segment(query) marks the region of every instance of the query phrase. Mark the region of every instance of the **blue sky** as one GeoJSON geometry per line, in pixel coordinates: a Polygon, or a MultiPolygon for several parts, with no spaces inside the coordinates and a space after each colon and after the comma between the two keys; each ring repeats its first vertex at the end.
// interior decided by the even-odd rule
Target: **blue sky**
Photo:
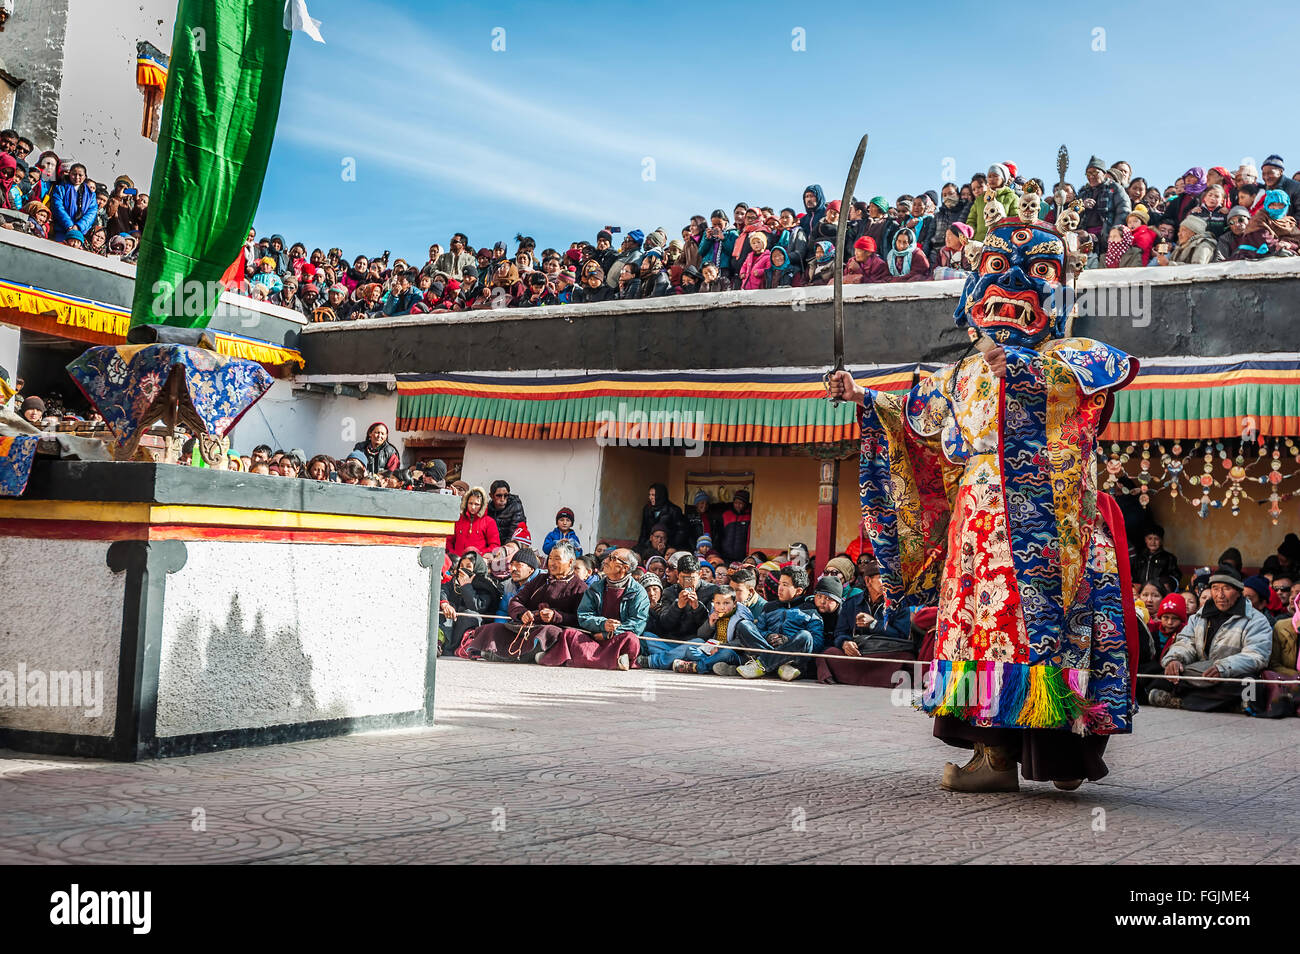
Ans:
{"type": "MultiPolygon", "coordinates": [[[[1293,166],[1300,161],[1292,140],[1265,137],[1267,97],[1260,89],[1253,105],[1234,95],[1267,64],[1291,63],[1290,28],[1241,30],[1223,5],[1093,3],[1086,8],[1036,4],[875,3],[749,4],[718,0],[699,4],[567,3],[454,6],[421,0],[308,0],[327,44],[295,34],[271,164],[255,227],[313,247],[341,246],[349,257],[383,251],[423,263],[430,243],[464,230],[475,247],[522,232],[560,250],[608,225],[678,233],[690,215],[737,203],[797,207],[804,186],[815,181],[837,198],[857,139],[867,131],[872,139],[857,191],[860,198],[937,188],[948,171],[961,181],[995,161],[1011,159],[1023,173],[1053,179],[1057,146],[1070,147],[1070,180],[1079,183],[1089,155],[1130,161],[1136,173],[1167,185],[1190,165],[1229,167],[1279,151],[1293,166]],[[505,51],[492,50],[495,28],[503,28],[505,51]],[[344,161],[355,160],[355,181],[344,181],[344,161]],[[805,50],[793,50],[795,29],[803,30],[805,50]]],[[[1274,10],[1272,21],[1296,18],[1274,10]]]]}

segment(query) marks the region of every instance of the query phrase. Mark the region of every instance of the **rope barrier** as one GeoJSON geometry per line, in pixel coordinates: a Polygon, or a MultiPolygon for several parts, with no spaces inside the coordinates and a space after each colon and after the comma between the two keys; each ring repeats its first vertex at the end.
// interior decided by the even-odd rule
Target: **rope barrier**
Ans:
{"type": "MultiPolygon", "coordinates": [[[[1165,680],[1176,682],[1183,679],[1241,684],[1248,683],[1257,683],[1265,685],[1300,685],[1300,679],[1264,679],[1246,676],[1242,677],[1203,676],[1194,674],[1183,674],[1172,676],[1162,673],[1140,673],[1132,674],[1138,679],[1165,680]]],[[[778,655],[809,658],[827,658],[826,653],[811,653],[776,649],[761,649],[742,646],[737,644],[718,643],[719,648],[759,655],[778,655]]],[[[883,664],[916,665],[930,665],[932,660],[883,658],[872,656],[853,656],[846,654],[829,658],[883,664]]],[[[642,635],[637,638],[643,642],[651,641],[676,645],[703,645],[700,640],[681,640],[651,635],[642,635]]],[[[462,615],[476,616],[481,619],[500,620],[519,623],[507,616],[466,612],[462,615]]]]}

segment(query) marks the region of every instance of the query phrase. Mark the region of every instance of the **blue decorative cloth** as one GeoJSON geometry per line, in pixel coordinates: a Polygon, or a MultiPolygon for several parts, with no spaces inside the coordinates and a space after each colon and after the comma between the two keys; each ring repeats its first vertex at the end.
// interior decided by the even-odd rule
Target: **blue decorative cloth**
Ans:
{"type": "Polygon", "coordinates": [[[25,490],[36,453],[39,437],[33,436],[18,435],[16,436],[0,436],[0,497],[16,497],[21,495],[25,490]]]}
{"type": "Polygon", "coordinates": [[[179,396],[182,413],[191,428],[200,421],[207,434],[221,438],[270,387],[273,378],[255,361],[225,356],[206,349],[176,344],[149,344],[93,347],[68,366],[67,371],[91,404],[100,412],[120,447],[125,445],[162,416],[169,380],[174,373],[181,376],[179,396]]]}

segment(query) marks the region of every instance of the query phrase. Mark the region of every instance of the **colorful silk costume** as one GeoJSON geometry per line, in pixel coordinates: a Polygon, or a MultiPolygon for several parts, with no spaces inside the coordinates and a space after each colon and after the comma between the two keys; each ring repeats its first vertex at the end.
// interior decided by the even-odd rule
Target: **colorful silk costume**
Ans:
{"type": "Polygon", "coordinates": [[[1070,729],[1082,735],[1131,732],[1133,708],[1123,592],[1114,532],[1099,514],[1094,457],[1097,436],[1108,418],[1112,392],[1125,386],[1137,372],[1137,360],[1097,340],[1061,337],[1070,297],[1063,283],[1064,244],[1060,235],[1049,227],[1012,220],[994,225],[986,238],[978,272],[968,279],[955,314],[959,326],[973,325],[1004,349],[1007,373],[1000,380],[980,355],[941,369],[901,398],[868,391],[861,418],[862,444],[860,482],[864,520],[883,572],[889,617],[913,608],[938,604],[936,655],[922,702],[926,711],[985,727],[1070,729]]]}

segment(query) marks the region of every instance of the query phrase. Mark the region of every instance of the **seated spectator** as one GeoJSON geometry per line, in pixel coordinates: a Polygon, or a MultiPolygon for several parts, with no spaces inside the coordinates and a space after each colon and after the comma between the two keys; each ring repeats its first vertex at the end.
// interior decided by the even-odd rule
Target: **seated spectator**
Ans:
{"type": "Polygon", "coordinates": [[[374,422],[368,427],[366,440],[355,444],[353,450],[364,455],[367,470],[370,474],[395,473],[400,466],[400,458],[395,446],[388,441],[388,428],[381,422],[374,422]]]}
{"type": "Polygon", "coordinates": [[[658,644],[650,637],[655,636],[681,641],[693,639],[708,616],[717,587],[700,579],[700,560],[691,553],[683,553],[677,556],[675,563],[676,580],[665,589],[663,596],[663,607],[659,615],[660,630],[646,633],[647,650],[666,645],[671,648],[672,644],[658,644]]]}
{"type": "Polygon", "coordinates": [[[1238,249],[1237,258],[1247,260],[1274,255],[1294,256],[1300,249],[1300,231],[1295,218],[1290,213],[1290,201],[1286,193],[1280,190],[1270,190],[1264,193],[1261,207],[1255,211],[1246,227],[1246,232],[1238,249]]]}
{"type": "Polygon", "coordinates": [[[1161,266],[1206,264],[1213,260],[1216,249],[1216,240],[1213,235],[1208,234],[1205,219],[1188,215],[1178,227],[1178,242],[1172,255],[1161,253],[1157,247],[1157,264],[1161,266]]]}
{"type": "Polygon", "coordinates": [[[573,529],[574,513],[570,508],[564,507],[557,512],[555,529],[550,532],[544,540],[542,551],[544,556],[549,556],[552,548],[555,544],[563,540],[568,542],[572,548],[575,556],[582,556],[582,549],[580,539],[573,529]]]}
{"type": "Polygon", "coordinates": [[[637,273],[639,285],[635,293],[629,293],[627,297],[647,298],[668,296],[672,293],[671,282],[664,268],[663,254],[659,248],[650,248],[642,256],[637,273]]]}
{"type": "Polygon", "coordinates": [[[1257,676],[1268,664],[1272,649],[1272,628],[1265,617],[1257,611],[1243,595],[1243,583],[1239,572],[1232,566],[1222,564],[1210,578],[1210,599],[1187,624],[1164,655],[1164,672],[1169,679],[1156,681],[1149,692],[1149,701],[1153,706],[1204,711],[1236,710],[1241,704],[1241,685],[1234,682],[1223,683],[1209,682],[1194,677],[1239,679],[1257,676]]]}
{"type": "Polygon", "coordinates": [[[817,660],[819,682],[866,686],[888,686],[899,665],[850,662],[841,657],[875,657],[887,660],[916,658],[920,642],[912,622],[920,615],[908,612],[895,613],[886,626],[884,590],[878,564],[868,556],[863,568],[865,589],[846,599],[840,612],[832,646],[824,649],[824,657],[817,660]]]}
{"type": "Polygon", "coordinates": [[[808,264],[807,284],[815,286],[822,286],[831,284],[834,280],[835,260],[836,256],[833,242],[822,240],[815,244],[812,257],[808,264]]]}
{"type": "Polygon", "coordinates": [[[539,665],[628,670],[639,655],[640,638],[648,619],[649,599],[644,588],[630,575],[637,564],[636,555],[624,547],[607,553],[603,576],[592,576],[578,608],[578,626],[564,629],[554,644],[537,658],[539,665]]]}
{"type": "Polygon", "coordinates": [[[755,634],[737,631],[737,644],[762,651],[738,668],[737,674],[747,679],[757,679],[774,671],[784,681],[797,680],[802,673],[794,658],[781,653],[814,653],[822,651],[824,639],[822,621],[811,600],[802,595],[808,587],[808,573],[801,567],[789,566],[780,570],[775,603],[769,603],[758,620],[755,634]]]}
{"type": "Polygon", "coordinates": [[[886,271],[884,263],[876,254],[876,242],[869,236],[865,235],[860,237],[854,242],[852,256],[844,265],[843,284],[856,284],[869,283],[883,280],[882,275],[886,271]]]}
{"type": "Polygon", "coordinates": [[[735,645],[738,631],[750,630],[750,638],[759,638],[750,610],[738,604],[736,595],[731,589],[715,588],[712,594],[709,614],[693,636],[685,644],[674,644],[649,642],[646,647],[648,654],[641,664],[653,669],[671,669],[676,672],[691,673],[713,673],[719,675],[734,675],[741,661],[740,656],[730,645],[735,645]]]}
{"type": "Polygon", "coordinates": [[[915,235],[909,228],[903,227],[894,234],[890,250],[884,255],[884,261],[887,271],[887,277],[883,272],[878,280],[888,282],[906,282],[926,280],[930,275],[930,266],[925,254],[916,247],[915,235]]]}
{"type": "Polygon", "coordinates": [[[739,604],[749,610],[756,621],[766,609],[767,603],[757,591],[757,576],[753,567],[748,565],[738,565],[729,571],[729,582],[736,595],[739,604]]]}
{"type": "Polygon", "coordinates": [[[457,554],[465,553],[471,547],[481,553],[490,553],[501,545],[497,522],[485,513],[486,507],[487,495],[482,487],[474,487],[462,497],[461,514],[455,524],[452,536],[448,539],[447,548],[449,552],[457,554]]]}
{"type": "Polygon", "coordinates": [[[480,553],[472,548],[456,560],[456,567],[449,586],[445,589],[440,607],[444,622],[442,628],[443,638],[440,644],[440,653],[449,654],[458,650],[466,633],[483,624],[483,615],[496,612],[501,593],[489,575],[487,565],[480,553]]]}
{"type": "Polygon", "coordinates": [[[547,574],[537,573],[526,580],[510,598],[506,609],[511,623],[494,622],[480,627],[466,646],[466,654],[471,658],[479,657],[495,661],[535,661],[560,638],[564,628],[579,626],[577,611],[588,585],[575,573],[576,554],[567,539],[553,544],[547,559],[547,574]]]}
{"type": "MultiPolygon", "coordinates": [[[[846,604],[849,600],[863,592],[861,588],[854,585],[854,579],[856,574],[853,562],[848,556],[842,554],[828,561],[823,572],[824,576],[831,577],[839,581],[842,588],[842,602],[846,604]]],[[[827,632],[835,632],[833,628],[827,632]]]]}
{"type": "Polygon", "coordinates": [[[1239,250],[1244,238],[1251,217],[1249,211],[1241,206],[1234,206],[1227,214],[1227,230],[1217,239],[1215,261],[1226,261],[1234,258],[1239,250]]]}
{"type": "Polygon", "coordinates": [[[739,562],[745,560],[748,548],[752,515],[750,504],[750,493],[742,488],[736,492],[729,507],[722,515],[722,527],[716,542],[717,547],[724,560],[731,562],[739,562]]]}

